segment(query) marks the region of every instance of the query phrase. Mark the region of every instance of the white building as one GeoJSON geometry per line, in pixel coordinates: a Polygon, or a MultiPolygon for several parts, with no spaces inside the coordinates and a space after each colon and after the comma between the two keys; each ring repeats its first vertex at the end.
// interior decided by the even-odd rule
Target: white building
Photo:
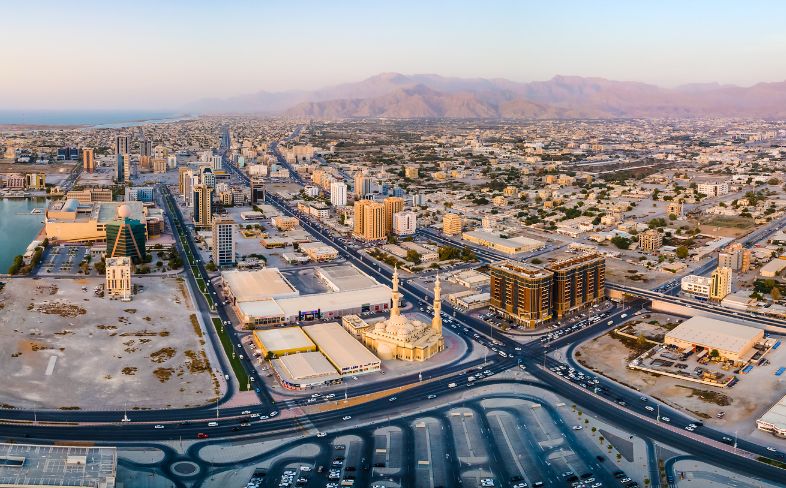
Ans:
{"type": "Polygon", "coordinates": [[[335,181],[330,184],[330,200],[332,205],[336,207],[342,207],[346,206],[347,202],[347,185],[342,181],[335,181]]]}
{"type": "Polygon", "coordinates": [[[393,232],[397,235],[410,235],[415,234],[417,227],[417,216],[415,212],[409,211],[401,211],[393,214],[393,232]]]}
{"type": "Polygon", "coordinates": [[[303,190],[304,194],[310,197],[316,197],[318,196],[320,191],[318,187],[311,185],[306,185],[303,190]]]}
{"type": "Polygon", "coordinates": [[[717,182],[713,183],[701,183],[697,185],[697,191],[702,194],[706,195],[710,197],[728,194],[729,192],[729,188],[728,183],[724,182],[717,182]]]}
{"type": "Polygon", "coordinates": [[[211,168],[214,170],[221,170],[223,169],[223,165],[222,158],[220,155],[212,155],[210,158],[211,168]]]}
{"type": "Polygon", "coordinates": [[[681,289],[682,291],[698,297],[709,298],[710,294],[711,284],[712,281],[710,277],[707,277],[695,275],[689,275],[681,278],[681,289]]]}
{"type": "Polygon", "coordinates": [[[235,261],[235,246],[234,233],[235,225],[234,221],[227,219],[214,219],[212,226],[212,253],[213,261],[216,266],[231,266],[235,261]]]}

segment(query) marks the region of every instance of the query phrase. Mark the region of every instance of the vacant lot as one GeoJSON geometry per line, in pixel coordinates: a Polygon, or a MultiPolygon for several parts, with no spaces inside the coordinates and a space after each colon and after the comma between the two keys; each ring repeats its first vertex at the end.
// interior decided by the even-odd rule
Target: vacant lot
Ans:
{"type": "Polygon", "coordinates": [[[18,407],[91,409],[177,407],[207,403],[217,395],[217,384],[205,355],[203,338],[196,332],[191,320],[192,306],[185,292],[184,284],[178,278],[135,277],[134,282],[145,288],[129,303],[96,297],[92,290],[103,281],[99,278],[71,279],[14,279],[1,291],[0,338],[0,404],[18,407]]]}

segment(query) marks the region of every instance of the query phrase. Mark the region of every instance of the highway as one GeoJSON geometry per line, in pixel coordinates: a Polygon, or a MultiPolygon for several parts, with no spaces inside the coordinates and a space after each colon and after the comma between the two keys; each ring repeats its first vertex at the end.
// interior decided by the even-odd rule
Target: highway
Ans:
{"type": "MultiPolygon", "coordinates": [[[[568,368],[581,369],[568,354],[566,362],[555,359],[554,352],[566,346],[575,345],[624,322],[623,314],[643,305],[641,300],[624,307],[615,306],[597,323],[549,342],[536,340],[523,344],[494,330],[491,325],[455,309],[448,303],[443,304],[446,326],[470,342],[477,333],[483,345],[493,344],[508,357],[490,355],[486,363],[451,364],[431,371],[430,375],[441,379],[418,382],[413,375],[389,379],[370,385],[346,388],[349,396],[409,385],[408,389],[397,391],[395,405],[385,398],[346,407],[338,399],[333,410],[292,418],[284,415],[258,420],[242,413],[248,409],[255,414],[270,415],[275,407],[292,407],[291,403],[275,406],[263,387],[259,393],[262,406],[254,407],[211,408],[135,411],[129,414],[133,422],[119,422],[122,412],[40,411],[2,410],[3,419],[24,423],[3,422],[0,426],[0,436],[15,439],[70,440],[90,440],[110,443],[171,440],[193,438],[199,433],[208,433],[211,439],[238,436],[268,437],[312,433],[316,430],[335,430],[354,425],[341,419],[347,415],[355,416],[395,414],[407,406],[414,406],[430,395],[442,396],[481,384],[496,384],[503,388],[508,384],[528,384],[545,388],[613,422],[629,432],[667,444],[728,468],[775,481],[783,479],[784,471],[755,460],[756,455],[772,456],[763,446],[740,441],[735,448],[724,443],[722,433],[703,427],[692,433],[685,430],[684,426],[697,421],[661,405],[661,421],[644,407],[657,404],[654,400],[641,401],[639,393],[608,380],[590,375],[604,388],[597,393],[584,381],[572,381],[558,374],[568,368]],[[531,380],[498,379],[494,375],[521,365],[532,376],[531,380]],[[471,382],[466,371],[470,367],[487,372],[482,380],[471,382]],[[50,424],[44,422],[83,422],[74,425],[50,424]],[[663,412],[668,412],[671,422],[662,422],[663,412]],[[155,429],[152,423],[161,423],[165,428],[155,429]],[[208,426],[210,421],[217,421],[217,426],[208,426]]],[[[267,201],[283,213],[299,217],[302,227],[321,241],[338,249],[341,256],[382,283],[390,284],[391,269],[355,251],[342,239],[335,237],[321,224],[299,213],[276,195],[266,194],[267,201]]],[[[168,188],[158,186],[169,209],[170,226],[189,238],[182,239],[194,257],[199,255],[168,188]]],[[[209,280],[203,263],[197,262],[196,271],[186,264],[189,282],[196,291],[196,275],[204,280],[216,302],[215,314],[223,320],[229,320],[209,280]]],[[[405,281],[400,286],[405,300],[417,305],[430,303],[432,298],[428,292],[405,281]]],[[[207,321],[208,332],[224,372],[231,375],[231,369],[223,357],[217,334],[207,321]]],[[[200,314],[211,316],[207,302],[198,296],[200,314]]],[[[248,184],[248,178],[234,166],[226,162],[228,168],[248,184]]],[[[274,144],[270,146],[282,164],[294,171],[283,159],[274,144]]],[[[243,365],[252,376],[256,374],[252,364],[247,360],[243,365]]],[[[184,254],[183,242],[178,242],[178,249],[184,254]]]]}

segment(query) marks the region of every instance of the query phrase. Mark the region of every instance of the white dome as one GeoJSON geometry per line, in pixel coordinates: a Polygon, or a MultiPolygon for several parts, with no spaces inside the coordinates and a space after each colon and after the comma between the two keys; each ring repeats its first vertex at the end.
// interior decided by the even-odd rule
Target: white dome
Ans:
{"type": "Polygon", "coordinates": [[[128,205],[122,204],[124,205],[119,206],[117,212],[119,218],[125,218],[130,217],[131,213],[131,209],[128,205]]]}

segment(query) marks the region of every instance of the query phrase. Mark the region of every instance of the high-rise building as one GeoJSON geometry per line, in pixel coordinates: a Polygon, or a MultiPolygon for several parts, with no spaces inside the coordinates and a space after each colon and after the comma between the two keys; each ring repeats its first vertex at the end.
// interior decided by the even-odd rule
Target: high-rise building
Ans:
{"type": "Polygon", "coordinates": [[[414,235],[417,229],[417,215],[411,211],[402,211],[394,214],[393,217],[393,233],[400,236],[405,235],[414,235]]]}
{"type": "Polygon", "coordinates": [[[491,286],[490,299],[490,306],[494,309],[515,322],[532,328],[552,318],[552,288],[554,273],[550,271],[523,263],[510,261],[504,261],[490,265],[491,286]]]}
{"type": "Polygon", "coordinates": [[[216,177],[211,168],[207,167],[203,167],[200,174],[200,182],[205,185],[215,190],[216,182],[216,177]]]}
{"type": "Polygon", "coordinates": [[[384,204],[370,200],[360,200],[355,202],[354,209],[354,230],[353,234],[356,238],[368,241],[384,240],[387,236],[385,228],[384,209],[384,204]]]}
{"type": "Polygon", "coordinates": [[[106,258],[119,257],[128,257],[135,263],[139,263],[144,262],[146,255],[146,227],[144,223],[129,217],[131,212],[128,206],[124,204],[118,207],[117,212],[117,219],[106,224],[105,228],[106,234],[106,258]]]}
{"type": "Polygon", "coordinates": [[[265,199],[265,190],[264,181],[260,178],[251,178],[250,186],[250,190],[251,204],[254,205],[258,203],[264,203],[265,199]]]}
{"type": "Polygon", "coordinates": [[[387,233],[391,232],[393,228],[393,215],[398,212],[402,211],[404,206],[404,199],[400,197],[394,197],[386,197],[383,202],[384,207],[385,221],[385,229],[387,233]]]}
{"type": "Polygon", "coordinates": [[[210,159],[211,164],[211,168],[215,171],[218,171],[223,169],[223,161],[222,156],[218,155],[212,155],[210,159]]]}
{"type": "Polygon", "coordinates": [[[552,305],[557,318],[560,319],[567,313],[587,305],[595,304],[604,298],[605,290],[605,259],[602,255],[595,253],[589,253],[554,262],[546,266],[547,270],[553,273],[552,305]]]}
{"type": "Polygon", "coordinates": [[[127,154],[129,153],[129,137],[125,135],[117,135],[115,139],[115,147],[114,147],[116,155],[127,154]]]}
{"type": "Polygon", "coordinates": [[[131,161],[127,154],[116,154],[115,173],[114,178],[116,183],[124,183],[129,176],[126,170],[126,161],[131,161]]]}
{"type": "Polygon", "coordinates": [[[194,223],[195,227],[200,228],[211,228],[213,220],[213,206],[212,201],[213,189],[205,184],[204,183],[195,186],[193,191],[194,223]]]}
{"type": "Polygon", "coordinates": [[[41,190],[45,189],[46,185],[46,173],[26,173],[25,176],[25,188],[35,190],[41,190]]]}
{"type": "Polygon", "coordinates": [[[356,199],[361,198],[370,193],[371,193],[371,186],[372,182],[370,178],[365,175],[361,172],[358,172],[354,178],[354,195],[356,199]]]}
{"type": "Polygon", "coordinates": [[[235,261],[235,244],[234,235],[235,223],[232,219],[218,218],[213,220],[212,227],[212,255],[214,264],[218,266],[231,266],[235,261]]]}
{"type": "Polygon", "coordinates": [[[152,168],[153,172],[159,174],[166,173],[167,169],[167,160],[162,158],[152,158],[152,168]]]}
{"type": "Polygon", "coordinates": [[[342,181],[335,181],[330,183],[330,196],[331,204],[336,207],[341,207],[346,206],[347,202],[347,185],[342,181]]]}
{"type": "Polygon", "coordinates": [[[443,233],[447,235],[456,235],[461,234],[462,230],[462,219],[460,215],[452,213],[446,213],[443,217],[443,233]]]}
{"type": "Polygon", "coordinates": [[[742,243],[735,243],[728,246],[721,251],[718,256],[718,267],[727,267],[734,271],[747,272],[750,267],[751,251],[742,247],[742,243]]]}
{"type": "Polygon", "coordinates": [[[125,255],[118,257],[111,257],[106,259],[105,268],[105,297],[110,298],[118,298],[124,301],[128,301],[131,299],[132,289],[131,277],[132,273],[131,259],[125,255]]]}
{"type": "Polygon", "coordinates": [[[728,267],[718,267],[712,272],[711,277],[709,297],[710,299],[718,302],[724,299],[727,295],[731,293],[732,287],[732,269],[728,267]]]}
{"type": "Polygon", "coordinates": [[[661,247],[663,240],[663,235],[656,229],[649,229],[639,234],[639,249],[644,252],[655,252],[661,247]]]}
{"type": "Polygon", "coordinates": [[[144,156],[153,157],[153,150],[152,141],[144,137],[140,142],[140,156],[144,156]]]}
{"type": "Polygon", "coordinates": [[[94,149],[86,147],[82,149],[83,169],[85,172],[92,173],[95,171],[95,164],[94,149]]]}

